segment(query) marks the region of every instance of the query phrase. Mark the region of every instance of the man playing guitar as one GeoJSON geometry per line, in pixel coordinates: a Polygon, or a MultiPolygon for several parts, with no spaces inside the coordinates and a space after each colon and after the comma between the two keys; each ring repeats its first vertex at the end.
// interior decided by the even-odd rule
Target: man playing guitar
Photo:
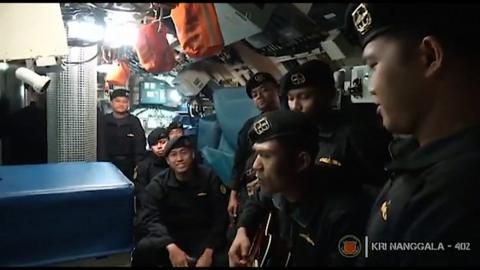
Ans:
{"type": "Polygon", "coordinates": [[[335,176],[336,172],[328,168],[319,168],[313,165],[316,152],[318,130],[302,113],[289,111],[276,111],[263,114],[256,120],[249,131],[249,135],[254,143],[253,148],[257,155],[253,165],[261,188],[247,201],[243,212],[239,217],[237,233],[229,251],[229,266],[334,266],[355,264],[355,259],[341,254],[338,247],[341,239],[347,235],[363,236],[366,219],[370,209],[370,202],[360,191],[350,189],[335,176]],[[260,227],[260,233],[254,234],[266,219],[265,227],[260,227]],[[275,239],[280,239],[284,248],[275,243],[275,239]],[[263,253],[260,246],[264,246],[267,253],[263,253]]]}

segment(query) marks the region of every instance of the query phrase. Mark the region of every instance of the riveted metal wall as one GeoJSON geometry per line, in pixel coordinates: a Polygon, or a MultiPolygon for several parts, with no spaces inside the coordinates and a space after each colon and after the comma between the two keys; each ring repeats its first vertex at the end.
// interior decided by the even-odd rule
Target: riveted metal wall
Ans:
{"type": "MultiPolygon", "coordinates": [[[[66,65],[66,70],[60,73],[52,73],[48,75],[53,79],[47,91],[47,108],[48,144],[49,148],[48,156],[49,162],[96,161],[96,137],[97,127],[96,123],[97,119],[96,111],[97,89],[97,73],[96,75],[97,62],[96,57],[94,60],[81,64],[70,64],[66,65]]],[[[97,46],[91,46],[89,47],[70,47],[67,62],[83,62],[91,58],[97,54],[97,46]]]]}

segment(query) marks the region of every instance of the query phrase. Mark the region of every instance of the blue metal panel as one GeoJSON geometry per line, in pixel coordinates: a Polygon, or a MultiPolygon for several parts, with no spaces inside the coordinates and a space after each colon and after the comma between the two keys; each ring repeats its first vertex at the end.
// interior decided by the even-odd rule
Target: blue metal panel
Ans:
{"type": "Polygon", "coordinates": [[[102,162],[80,162],[74,163],[10,166],[0,166],[0,266],[36,266],[109,255],[126,252],[132,250],[133,185],[113,164],[102,162]]]}

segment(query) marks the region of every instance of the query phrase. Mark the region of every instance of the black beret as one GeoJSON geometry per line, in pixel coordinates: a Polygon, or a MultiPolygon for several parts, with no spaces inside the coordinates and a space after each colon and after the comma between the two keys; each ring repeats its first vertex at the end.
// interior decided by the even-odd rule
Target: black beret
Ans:
{"type": "Polygon", "coordinates": [[[112,91],[110,95],[110,100],[112,100],[117,97],[129,97],[129,91],[125,89],[116,89],[112,91]]]}
{"type": "Polygon", "coordinates": [[[256,119],[248,131],[248,135],[251,141],[255,143],[259,143],[270,140],[275,138],[291,136],[298,138],[298,140],[309,141],[316,140],[318,133],[318,129],[309,119],[304,113],[285,110],[279,110],[265,113],[256,118],[256,119]]]}
{"type": "Polygon", "coordinates": [[[380,35],[391,31],[408,30],[417,32],[421,31],[427,34],[442,33],[450,33],[462,36],[459,32],[467,34],[475,30],[480,22],[478,14],[480,8],[476,5],[470,5],[455,3],[448,4],[440,3],[358,3],[349,5],[345,18],[344,30],[348,36],[356,36],[362,47],[365,47],[371,40],[380,35]],[[430,33],[427,31],[434,31],[430,33]]]}
{"type": "Polygon", "coordinates": [[[263,72],[258,72],[249,79],[246,84],[246,92],[249,97],[252,98],[251,93],[252,90],[257,87],[264,83],[269,82],[274,83],[272,84],[278,85],[278,83],[276,79],[269,73],[263,72]]]}
{"type": "Polygon", "coordinates": [[[167,128],[167,132],[170,133],[171,130],[176,129],[182,129],[183,131],[183,124],[179,122],[172,122],[172,124],[171,122],[167,128]]]}
{"type": "Polygon", "coordinates": [[[282,91],[282,95],[286,95],[290,90],[295,89],[301,88],[312,87],[317,89],[321,89],[330,90],[334,89],[335,85],[333,73],[328,64],[322,61],[318,60],[312,60],[294,68],[287,73],[282,79],[281,87],[282,91]]]}
{"type": "Polygon", "coordinates": [[[165,128],[161,127],[158,127],[153,130],[152,130],[148,136],[147,140],[150,147],[153,145],[155,145],[160,139],[164,138],[168,138],[167,130],[165,128]]]}
{"type": "Polygon", "coordinates": [[[166,146],[165,151],[165,155],[168,156],[171,151],[172,150],[176,148],[183,147],[187,147],[192,149],[194,147],[193,144],[192,140],[189,138],[190,137],[185,135],[174,139],[171,139],[166,146]]]}

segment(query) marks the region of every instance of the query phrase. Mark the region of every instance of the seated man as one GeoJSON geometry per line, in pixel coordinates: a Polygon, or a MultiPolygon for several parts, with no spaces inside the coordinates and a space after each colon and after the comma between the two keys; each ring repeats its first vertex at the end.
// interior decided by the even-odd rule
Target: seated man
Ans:
{"type": "Polygon", "coordinates": [[[176,139],[170,140],[165,151],[167,162],[170,167],[153,178],[146,189],[146,194],[141,213],[143,225],[148,231],[147,235],[139,241],[133,255],[132,266],[206,266],[204,267],[226,265],[226,249],[221,245],[224,245],[228,222],[226,188],[212,170],[195,163],[193,144],[188,137],[183,136],[176,139]]]}
{"type": "MultiPolygon", "coordinates": [[[[269,212],[276,216],[277,232],[273,237],[282,240],[284,253],[273,255],[271,259],[276,262],[265,266],[310,266],[328,266],[355,265],[355,259],[349,248],[344,248],[344,240],[351,240],[356,238],[344,238],[353,235],[360,239],[364,236],[365,222],[371,205],[368,197],[344,184],[337,175],[338,170],[314,165],[317,149],[317,139],[318,129],[303,113],[290,111],[275,111],[266,113],[253,123],[248,135],[254,143],[253,148],[257,156],[253,166],[260,184],[260,190],[246,202],[245,208],[239,218],[238,230],[229,252],[230,266],[251,266],[251,258],[248,253],[253,239],[253,235],[262,221],[269,212]],[[344,254],[339,253],[342,248],[346,250],[344,254]],[[281,263],[277,260],[285,258],[281,263]]],[[[277,246],[273,245],[273,250],[283,250],[277,246]]]]}
{"type": "Polygon", "coordinates": [[[167,129],[159,127],[150,132],[147,139],[149,145],[152,151],[147,153],[146,158],[140,162],[136,168],[135,179],[134,184],[135,182],[136,210],[136,214],[134,223],[135,231],[135,240],[138,240],[145,234],[144,229],[140,229],[141,223],[138,214],[142,206],[141,204],[145,195],[145,188],[150,182],[152,178],[162,171],[169,167],[165,159],[165,148],[168,142],[167,129]]]}

